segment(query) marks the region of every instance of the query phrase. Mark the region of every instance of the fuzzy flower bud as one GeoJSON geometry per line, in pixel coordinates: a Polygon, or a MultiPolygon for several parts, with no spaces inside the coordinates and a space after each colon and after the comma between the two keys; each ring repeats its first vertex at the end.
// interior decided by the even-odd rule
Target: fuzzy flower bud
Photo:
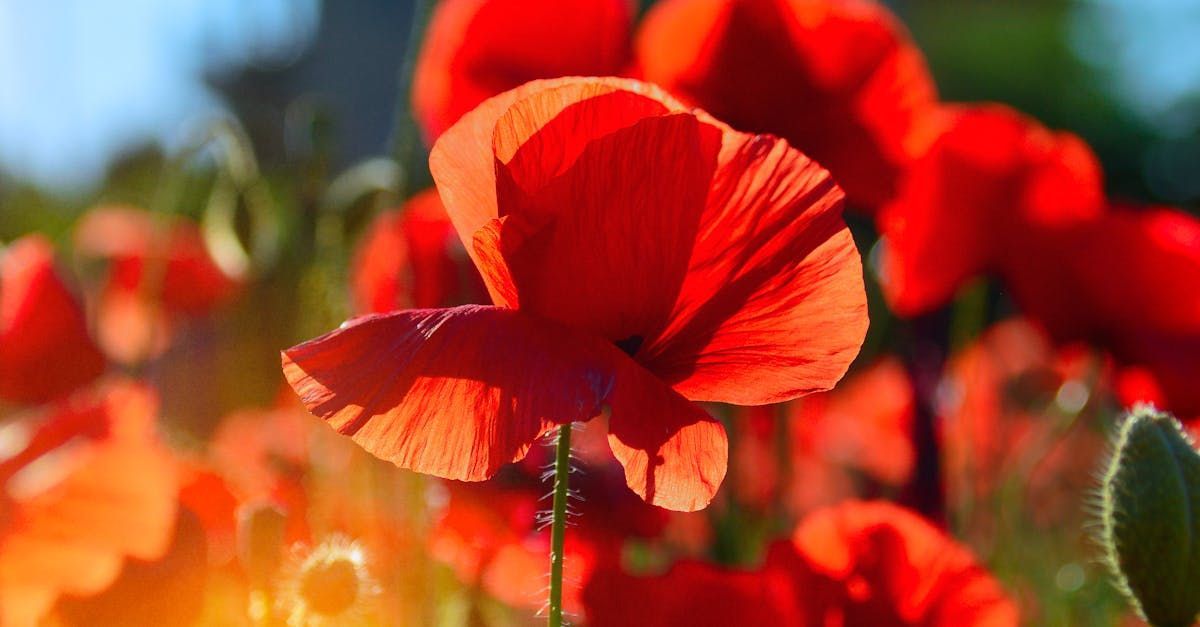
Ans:
{"type": "Polygon", "coordinates": [[[1149,622],[1157,627],[1186,627],[1193,624],[1200,613],[1200,456],[1176,419],[1149,406],[1139,406],[1131,410],[1121,427],[1112,459],[1104,474],[1101,498],[1101,533],[1108,563],[1117,578],[1118,585],[1149,622]]]}

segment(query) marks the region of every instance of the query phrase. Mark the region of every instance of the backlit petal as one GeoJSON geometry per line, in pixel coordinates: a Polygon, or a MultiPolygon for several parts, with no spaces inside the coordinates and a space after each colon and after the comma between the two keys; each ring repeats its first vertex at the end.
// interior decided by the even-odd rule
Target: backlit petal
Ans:
{"type": "Polygon", "coordinates": [[[725,141],[683,283],[667,330],[647,345],[640,359],[689,399],[754,405],[781,401],[834,386],[858,352],[867,326],[866,302],[858,251],[841,217],[842,195],[825,171],[779,139],[728,132],[725,141]]]}
{"type": "Polygon", "coordinates": [[[594,339],[534,320],[515,311],[491,307],[467,306],[449,309],[413,310],[356,318],[337,330],[283,352],[284,374],[309,409],[376,456],[416,471],[454,479],[481,480],[493,475],[500,466],[523,457],[536,438],[557,424],[588,420],[597,414],[613,382],[608,361],[610,348],[594,339]]]}

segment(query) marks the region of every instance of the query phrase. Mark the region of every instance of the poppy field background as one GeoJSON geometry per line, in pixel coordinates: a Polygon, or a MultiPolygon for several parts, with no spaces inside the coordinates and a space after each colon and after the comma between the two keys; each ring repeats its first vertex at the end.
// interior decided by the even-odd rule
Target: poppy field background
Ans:
{"type": "Polygon", "coordinates": [[[1200,110],[1200,13],[1185,2],[872,0],[409,0],[402,2],[276,0],[153,7],[133,0],[101,17],[76,4],[59,16],[0,7],[0,54],[0,226],[0,625],[543,625],[551,546],[548,515],[555,452],[550,428],[574,420],[562,604],[573,625],[1144,625],[1110,578],[1097,537],[1099,476],[1124,411],[1150,402],[1192,427],[1200,417],[1200,110]],[[578,368],[606,381],[570,379],[578,368]]]}

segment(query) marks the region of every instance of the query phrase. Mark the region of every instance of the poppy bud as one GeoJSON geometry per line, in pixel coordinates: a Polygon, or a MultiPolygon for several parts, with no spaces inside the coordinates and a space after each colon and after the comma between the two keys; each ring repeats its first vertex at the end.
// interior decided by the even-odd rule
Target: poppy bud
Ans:
{"type": "Polygon", "coordinates": [[[1101,497],[1102,540],[1107,552],[1107,560],[1118,581],[1118,585],[1151,625],[1163,627],[1185,627],[1193,624],[1200,610],[1200,542],[1194,541],[1200,534],[1200,457],[1177,420],[1147,405],[1140,405],[1131,410],[1120,430],[1112,460],[1104,475],[1101,497]]]}

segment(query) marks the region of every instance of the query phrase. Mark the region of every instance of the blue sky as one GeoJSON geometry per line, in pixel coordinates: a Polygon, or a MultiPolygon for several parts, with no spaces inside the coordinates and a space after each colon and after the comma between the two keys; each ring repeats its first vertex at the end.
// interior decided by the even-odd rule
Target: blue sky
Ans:
{"type": "MultiPolygon", "coordinates": [[[[150,140],[170,144],[189,124],[222,111],[220,99],[204,83],[203,77],[249,64],[278,66],[298,57],[316,34],[321,0],[0,0],[0,170],[56,188],[84,188],[98,181],[111,159],[122,150],[150,140]]],[[[1109,89],[1121,100],[1168,135],[1183,135],[1200,128],[1200,107],[1195,106],[1200,79],[1200,0],[1078,0],[1071,14],[1070,35],[1074,49],[1101,72],[1109,89]]]]}
{"type": "Polygon", "coordinates": [[[203,76],[250,64],[283,64],[297,56],[314,35],[319,17],[319,0],[0,0],[0,169],[54,187],[82,187],[96,182],[115,153],[148,140],[169,143],[191,122],[223,111],[219,99],[203,82],[203,76]]]}

